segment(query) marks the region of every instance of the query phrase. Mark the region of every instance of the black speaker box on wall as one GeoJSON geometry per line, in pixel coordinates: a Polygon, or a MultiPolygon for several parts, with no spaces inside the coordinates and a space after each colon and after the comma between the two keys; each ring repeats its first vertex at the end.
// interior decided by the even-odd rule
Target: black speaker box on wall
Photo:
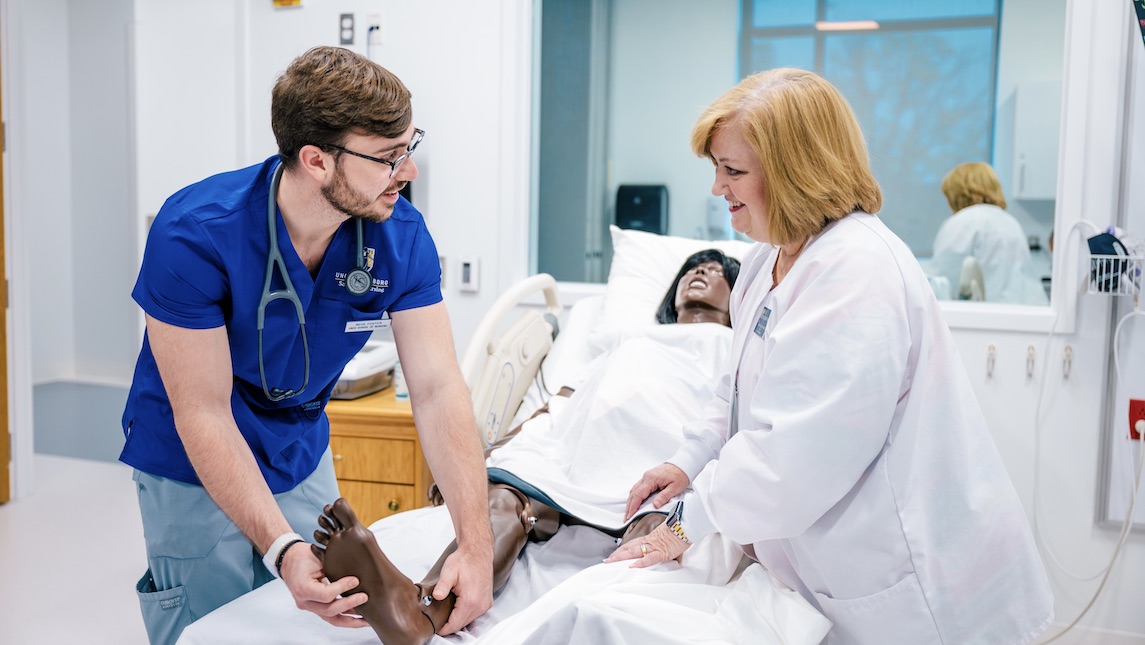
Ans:
{"type": "Polygon", "coordinates": [[[618,228],[639,230],[657,234],[667,233],[668,213],[668,193],[665,185],[620,185],[617,190],[615,217],[618,228]]]}

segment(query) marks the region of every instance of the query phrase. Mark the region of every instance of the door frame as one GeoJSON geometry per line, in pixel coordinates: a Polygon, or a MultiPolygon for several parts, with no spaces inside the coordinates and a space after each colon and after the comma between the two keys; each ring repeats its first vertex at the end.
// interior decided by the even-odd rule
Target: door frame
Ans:
{"type": "Polygon", "coordinates": [[[21,184],[20,165],[13,161],[23,157],[24,144],[21,129],[26,108],[19,100],[21,93],[13,89],[22,87],[25,82],[20,24],[21,1],[0,0],[0,90],[4,127],[4,148],[0,158],[4,170],[0,179],[0,216],[0,247],[4,256],[0,259],[0,293],[6,295],[1,324],[7,333],[0,343],[0,396],[5,403],[0,419],[11,438],[9,460],[4,462],[7,476],[0,472],[0,478],[9,483],[9,499],[19,499],[32,493],[34,449],[30,309],[31,278],[27,269],[30,250],[25,242],[24,227],[15,213],[24,212],[21,206],[25,197],[19,189],[21,184]]]}

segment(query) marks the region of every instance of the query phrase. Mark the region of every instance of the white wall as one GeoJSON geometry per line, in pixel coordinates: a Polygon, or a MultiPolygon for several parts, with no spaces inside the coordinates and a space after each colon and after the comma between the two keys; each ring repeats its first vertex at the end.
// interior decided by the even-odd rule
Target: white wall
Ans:
{"type": "MultiPolygon", "coordinates": [[[[613,2],[609,84],[608,151],[610,166],[607,203],[614,209],[616,189],[620,184],[665,184],[669,191],[669,234],[702,238],[708,237],[706,213],[713,175],[711,161],[695,157],[690,150],[691,129],[705,106],[737,82],[739,0],[722,0],[699,3],[688,0],[628,0],[613,2]],[[693,38],[679,39],[681,33],[695,34],[693,38]],[[657,59],[650,65],[649,56],[657,59]]],[[[606,213],[608,221],[614,221],[614,212],[606,213]]]]}
{"type": "MultiPolygon", "coordinates": [[[[334,44],[337,12],[358,13],[360,44],[367,12],[383,17],[382,41],[374,57],[403,77],[413,92],[416,120],[429,134],[417,157],[424,174],[414,194],[448,263],[445,292],[460,349],[495,296],[525,274],[528,255],[529,149],[532,1],[489,2],[448,0],[426,3],[308,0],[301,9],[275,11],[263,0],[186,3],[134,0],[134,35],[126,103],[133,113],[134,213],[122,217],[111,207],[104,228],[81,224],[76,195],[103,195],[96,183],[120,181],[106,159],[78,160],[69,156],[92,145],[74,131],[83,102],[69,93],[89,86],[68,67],[74,65],[99,75],[69,53],[78,35],[62,26],[79,16],[109,32],[91,38],[119,39],[112,18],[96,20],[72,0],[0,0],[7,7],[5,76],[9,142],[7,182],[9,243],[26,253],[27,269],[13,268],[13,289],[34,292],[30,326],[13,326],[14,342],[33,341],[35,370],[10,380],[19,402],[34,378],[73,377],[116,356],[129,368],[138,342],[139,327],[93,309],[92,301],[111,309],[132,285],[88,284],[88,251],[75,248],[105,230],[141,230],[142,215],[154,211],[170,191],[210,173],[273,154],[267,122],[267,88],[295,53],[314,44],[334,44]],[[482,263],[482,290],[474,295],[458,293],[454,272],[458,255],[477,255],[482,263]],[[91,352],[75,347],[99,338],[108,346],[91,352]],[[78,324],[98,325],[81,334],[78,324]],[[80,168],[93,176],[76,180],[80,168]]],[[[1105,562],[1115,538],[1112,529],[1094,524],[1098,466],[1109,331],[1108,301],[1086,295],[1066,334],[1045,345],[1052,316],[954,307],[949,313],[957,341],[1011,476],[1029,510],[1040,499],[1039,521],[1048,543],[1078,570],[1093,570],[1105,562]],[[1034,404],[1044,381],[1041,443],[1035,443],[1034,404]],[[993,344],[997,356],[993,378],[985,377],[986,348],[993,344]],[[1071,376],[1064,379],[1061,368],[1066,344],[1074,351],[1071,376]],[[1036,374],[1026,376],[1026,352],[1032,344],[1036,350],[1036,374]],[[1035,446],[1040,447],[1041,488],[1033,487],[1035,446]]],[[[1068,219],[1086,218],[1105,225],[1117,217],[1120,179],[1122,99],[1131,8],[1119,0],[1069,1],[1067,25],[1076,45],[1069,47],[1057,240],[1063,260],[1054,288],[1065,290],[1064,267],[1079,265],[1068,247],[1068,219]]],[[[1145,616],[1138,610],[1145,591],[1145,544],[1134,534],[1103,596],[1083,624],[1145,637],[1145,616]]],[[[1085,605],[1096,584],[1075,582],[1050,566],[1060,620],[1068,620],[1085,605]]],[[[98,239],[108,254],[123,253],[138,261],[137,239],[98,239]]],[[[26,424],[13,428],[18,442],[31,436],[26,424]]],[[[16,476],[28,468],[18,450],[16,476]]],[[[1086,642],[1113,642],[1111,635],[1086,642]]]]}
{"type": "Polygon", "coordinates": [[[23,239],[10,241],[22,245],[35,281],[13,285],[13,290],[26,289],[36,333],[32,338],[33,379],[37,382],[73,376],[76,352],[74,331],[75,299],[73,228],[72,134],[69,65],[69,3],[64,0],[9,2],[10,19],[20,27],[5,30],[13,61],[22,63],[20,67],[9,66],[6,114],[10,121],[6,134],[12,149],[6,174],[10,181],[11,209],[6,220],[20,219],[25,225],[23,239]]]}
{"type": "MultiPolygon", "coordinates": [[[[137,267],[134,255],[127,252],[136,237],[132,217],[134,167],[130,144],[134,125],[127,104],[129,81],[129,27],[132,16],[132,0],[107,0],[97,3],[80,0],[68,0],[67,38],[71,147],[71,186],[70,231],[72,238],[72,324],[74,343],[72,379],[123,384],[130,379],[132,362],[126,358],[138,351],[138,340],[131,332],[136,319],[130,293],[137,267]]],[[[69,307],[52,297],[49,306],[69,307]]]]}
{"type": "MultiPolygon", "coordinates": [[[[1064,52],[1064,39],[1066,0],[1003,1],[998,53],[995,138],[993,152],[994,164],[1008,201],[1007,210],[1019,220],[1028,235],[1037,235],[1043,247],[1047,247],[1049,234],[1053,230],[1054,201],[1017,199],[1013,154],[1016,129],[1024,126],[1026,132],[1044,133],[1034,139],[1042,144],[1038,151],[1046,157],[1055,158],[1058,139],[1054,134],[1060,126],[1060,98],[1056,96],[1019,115],[1015,115],[1015,93],[1022,87],[1044,83],[1049,94],[1060,90],[1064,52]]],[[[1035,255],[1035,260],[1048,263],[1049,259],[1044,253],[1035,255]]]]}

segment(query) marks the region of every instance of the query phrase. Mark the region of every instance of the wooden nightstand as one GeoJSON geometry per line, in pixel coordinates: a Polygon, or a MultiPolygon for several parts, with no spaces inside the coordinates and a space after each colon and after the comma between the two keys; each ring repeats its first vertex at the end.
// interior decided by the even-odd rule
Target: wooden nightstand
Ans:
{"type": "Polygon", "coordinates": [[[342,496],[349,500],[360,521],[367,525],[381,518],[398,512],[429,505],[426,492],[433,479],[423,456],[409,401],[396,401],[393,386],[374,394],[352,400],[331,400],[325,408],[330,421],[331,443],[335,471],[342,496]]]}

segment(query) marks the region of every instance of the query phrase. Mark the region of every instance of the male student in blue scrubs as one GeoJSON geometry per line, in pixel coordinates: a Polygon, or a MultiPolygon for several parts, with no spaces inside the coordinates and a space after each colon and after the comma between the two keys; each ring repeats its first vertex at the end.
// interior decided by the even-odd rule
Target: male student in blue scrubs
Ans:
{"type": "Polygon", "coordinates": [[[460,544],[433,596],[458,594],[461,611],[440,633],[455,632],[492,606],[492,538],[487,507],[486,475],[468,391],[458,368],[448,316],[442,300],[438,254],[421,215],[398,191],[419,174],[412,153],[425,134],[413,126],[409,92],[397,77],[365,58],[342,48],[317,47],[296,58],[277,81],[272,93],[272,125],[280,153],[255,166],[210,177],[170,196],[154,220],[133,297],[146,314],[146,333],[123,418],[126,441],[120,460],[134,467],[150,566],[137,587],[151,643],[173,643],[189,622],[276,577],[282,577],[297,605],[338,626],[364,627],[366,621],[345,615],[367,599],[362,592],[339,598],[358,584],[352,576],[330,583],[302,536],[312,536],[324,506],[339,497],[329,449],[329,423],[323,410],[341,371],[374,330],[391,324],[426,458],[449,507],[460,544]]]}

